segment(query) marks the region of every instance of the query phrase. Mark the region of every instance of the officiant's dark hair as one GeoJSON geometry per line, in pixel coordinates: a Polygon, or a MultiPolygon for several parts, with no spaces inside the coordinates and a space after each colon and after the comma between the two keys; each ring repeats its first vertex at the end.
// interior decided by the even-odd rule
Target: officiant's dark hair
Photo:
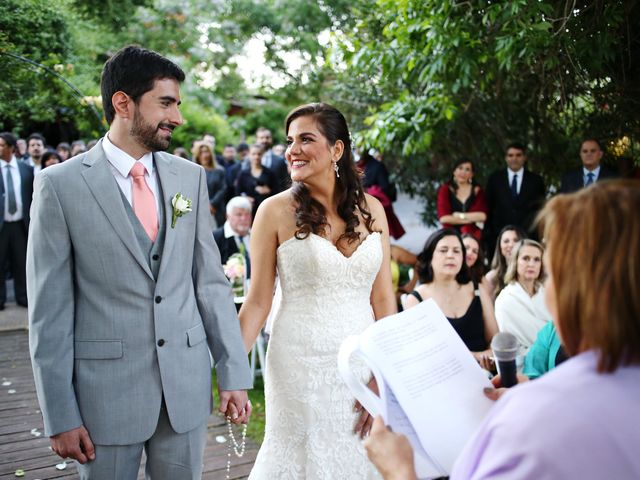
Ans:
{"type": "Polygon", "coordinates": [[[153,88],[156,79],[174,79],[180,83],[184,81],[185,75],[182,69],[170,60],[155,52],[136,45],[129,45],[116,52],[104,65],[101,78],[101,91],[104,113],[108,124],[112,124],[115,114],[115,110],[112,103],[112,96],[119,91],[126,93],[137,104],[142,95],[153,88]]]}
{"type": "Polygon", "coordinates": [[[419,265],[418,268],[418,273],[421,283],[427,284],[433,282],[434,278],[434,274],[431,264],[434,252],[439,241],[445,237],[450,236],[454,236],[460,241],[462,256],[462,260],[461,269],[456,276],[457,283],[462,284],[468,284],[471,280],[470,270],[466,264],[466,250],[461,235],[457,230],[450,228],[444,228],[438,230],[431,235],[427,240],[422,251],[418,256],[419,265]]]}
{"type": "MultiPolygon", "coordinates": [[[[359,221],[356,210],[360,212],[368,232],[373,232],[373,218],[367,206],[359,174],[353,161],[351,139],[346,120],[342,113],[333,106],[323,103],[311,103],[294,108],[288,115],[285,121],[285,133],[288,134],[291,123],[298,118],[310,116],[316,121],[319,130],[332,147],[339,139],[344,145],[342,157],[337,161],[340,176],[336,178],[335,198],[339,215],[346,223],[345,232],[338,238],[337,244],[345,240],[350,244],[360,240],[361,233],[356,231],[359,221]]],[[[311,233],[323,236],[328,225],[325,207],[312,197],[306,185],[301,182],[294,182],[291,190],[296,206],[295,214],[297,230],[295,234],[296,238],[301,239],[308,237],[311,233]]]]}

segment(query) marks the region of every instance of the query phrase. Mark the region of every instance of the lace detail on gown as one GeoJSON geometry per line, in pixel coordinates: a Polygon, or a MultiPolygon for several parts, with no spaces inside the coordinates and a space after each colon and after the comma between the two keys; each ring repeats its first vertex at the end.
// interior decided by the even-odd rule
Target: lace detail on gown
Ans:
{"type": "MultiPolygon", "coordinates": [[[[374,321],[370,300],[371,289],[382,261],[381,235],[375,232],[368,235],[350,257],[346,257],[329,241],[312,233],[304,241],[293,238],[280,245],[277,252],[277,263],[282,292],[282,303],[273,324],[266,360],[266,419],[265,438],[250,476],[251,480],[317,479],[324,480],[380,478],[367,458],[360,438],[351,432],[357,416],[353,411],[353,397],[337,372],[337,354],[342,341],[349,335],[359,334],[374,321]]],[[[360,365],[358,373],[365,380],[370,373],[360,365]]]]}

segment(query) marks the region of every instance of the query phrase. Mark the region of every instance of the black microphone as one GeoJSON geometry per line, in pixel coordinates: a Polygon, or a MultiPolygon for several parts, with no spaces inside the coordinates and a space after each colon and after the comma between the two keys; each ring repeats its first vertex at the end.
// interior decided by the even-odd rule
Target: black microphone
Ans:
{"type": "Polygon", "coordinates": [[[502,386],[508,388],[518,384],[517,377],[516,358],[519,345],[517,338],[513,334],[506,332],[498,332],[493,338],[491,344],[492,351],[495,358],[498,371],[501,377],[501,382],[502,386]]]}

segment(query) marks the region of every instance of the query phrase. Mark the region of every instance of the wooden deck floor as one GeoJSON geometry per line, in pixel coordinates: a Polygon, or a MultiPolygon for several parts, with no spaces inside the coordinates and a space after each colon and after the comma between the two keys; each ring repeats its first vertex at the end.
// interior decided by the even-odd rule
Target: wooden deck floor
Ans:
{"type": "MultiPolygon", "coordinates": [[[[49,448],[49,440],[43,434],[43,424],[37,401],[28,350],[28,335],[26,331],[0,332],[0,480],[17,478],[15,472],[19,469],[24,470],[23,480],[46,479],[78,479],[74,463],[69,461],[65,470],[57,470],[56,465],[62,462],[49,448]]],[[[209,423],[207,444],[205,450],[203,480],[225,479],[227,455],[227,443],[218,443],[215,437],[226,436],[226,426],[221,416],[211,415],[209,423]]],[[[243,479],[247,477],[257,454],[257,446],[248,440],[247,449],[243,458],[239,459],[232,457],[231,479],[243,479]]],[[[140,478],[144,478],[142,466],[140,478]]]]}

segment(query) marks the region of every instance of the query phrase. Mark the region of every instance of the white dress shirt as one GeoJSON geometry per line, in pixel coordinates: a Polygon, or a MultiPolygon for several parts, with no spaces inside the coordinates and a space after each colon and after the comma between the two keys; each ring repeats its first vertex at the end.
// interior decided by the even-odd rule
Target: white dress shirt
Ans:
{"type": "Polygon", "coordinates": [[[588,175],[589,173],[593,174],[593,182],[596,182],[599,177],[599,174],[601,167],[599,166],[592,170],[588,170],[587,168],[583,167],[583,185],[587,185],[586,184],[588,180],[588,175]]]}
{"type": "Polygon", "coordinates": [[[33,167],[34,175],[34,176],[38,174],[41,170],[41,164],[35,164],[35,163],[30,155],[26,160],[24,160],[26,163],[32,167],[33,167]]]}
{"type": "MultiPolygon", "coordinates": [[[[116,146],[110,141],[107,133],[103,139],[102,146],[110,166],[113,175],[120,189],[133,208],[132,195],[133,178],[128,174],[137,160],[116,146]]],[[[158,192],[157,175],[154,167],[153,154],[149,151],[138,160],[145,166],[145,181],[153,193],[156,201],[156,212],[159,219],[160,205],[160,200],[158,192]]]]}
{"type": "Polygon", "coordinates": [[[22,192],[21,185],[21,177],[16,157],[13,155],[10,161],[0,160],[0,167],[2,170],[2,175],[4,190],[4,221],[12,222],[22,220],[23,218],[22,192]],[[12,181],[15,193],[16,207],[16,212],[12,214],[9,214],[8,208],[7,168],[11,170],[12,181]]]}
{"type": "MultiPolygon", "coordinates": [[[[238,235],[232,228],[229,222],[230,221],[226,221],[223,227],[224,234],[225,238],[229,238],[234,237],[234,238],[239,250],[241,241],[238,235]]],[[[242,244],[243,242],[248,254],[249,252],[249,248],[250,232],[243,237],[242,244]]]]}
{"type": "Polygon", "coordinates": [[[524,167],[522,167],[517,171],[513,171],[509,168],[507,169],[508,171],[508,182],[510,188],[515,174],[516,176],[517,174],[517,193],[519,194],[521,190],[522,180],[523,182],[524,167]]]}

